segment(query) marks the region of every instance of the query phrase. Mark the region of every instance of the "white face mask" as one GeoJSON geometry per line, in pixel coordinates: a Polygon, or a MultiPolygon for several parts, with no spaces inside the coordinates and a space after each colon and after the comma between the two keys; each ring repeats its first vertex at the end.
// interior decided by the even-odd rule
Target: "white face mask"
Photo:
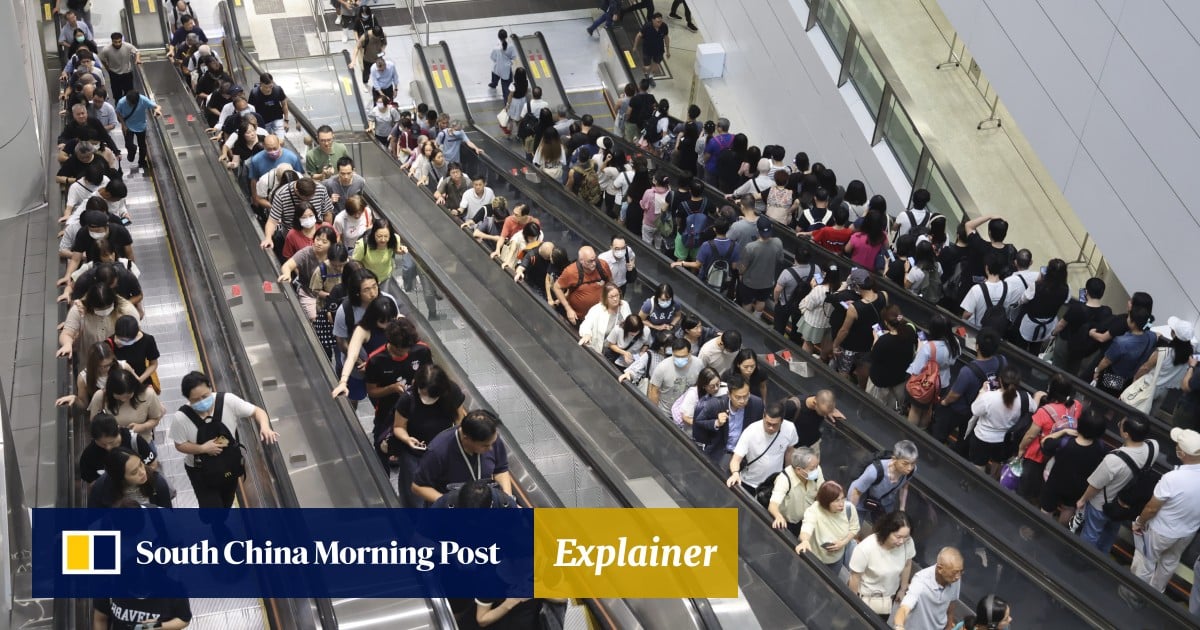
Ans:
{"type": "Polygon", "coordinates": [[[107,231],[103,230],[98,231],[94,230],[89,230],[88,232],[91,237],[96,240],[104,239],[107,235],[107,231]]]}
{"type": "Polygon", "coordinates": [[[619,250],[613,250],[612,253],[615,259],[624,259],[626,255],[626,250],[621,249],[619,250]]]}
{"type": "Polygon", "coordinates": [[[307,217],[300,219],[300,226],[305,229],[312,228],[316,223],[316,219],[313,217],[307,217]]]}
{"type": "Polygon", "coordinates": [[[109,307],[92,311],[97,315],[102,317],[106,317],[112,314],[115,310],[115,306],[109,306],[109,307]]]}

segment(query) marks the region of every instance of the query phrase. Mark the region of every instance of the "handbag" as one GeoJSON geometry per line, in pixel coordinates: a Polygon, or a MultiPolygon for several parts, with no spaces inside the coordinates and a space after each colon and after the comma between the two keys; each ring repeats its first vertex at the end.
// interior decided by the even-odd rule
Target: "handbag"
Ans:
{"type": "Polygon", "coordinates": [[[508,128],[511,121],[509,114],[506,108],[502,108],[497,114],[496,117],[499,124],[502,128],[508,128]]]}
{"type": "Polygon", "coordinates": [[[876,594],[868,595],[860,594],[860,597],[863,601],[872,611],[878,615],[883,616],[891,615],[894,602],[892,597],[882,594],[876,594]]]}
{"type": "Polygon", "coordinates": [[[1113,391],[1119,391],[1125,388],[1127,382],[1126,378],[1110,371],[1106,371],[1100,376],[1099,385],[1104,388],[1113,391]]]}
{"type": "Polygon", "coordinates": [[[1157,381],[1166,357],[1167,348],[1159,348],[1155,368],[1149,373],[1137,379],[1122,391],[1120,399],[1127,404],[1143,413],[1150,413],[1157,386],[1157,381]]]}

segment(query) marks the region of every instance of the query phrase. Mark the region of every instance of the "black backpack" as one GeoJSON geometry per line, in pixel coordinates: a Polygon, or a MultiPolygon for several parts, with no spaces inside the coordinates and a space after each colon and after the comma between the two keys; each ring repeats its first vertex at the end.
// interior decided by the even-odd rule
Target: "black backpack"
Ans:
{"type": "Polygon", "coordinates": [[[882,500],[903,486],[913,476],[913,472],[908,473],[896,486],[880,497],[873,497],[869,495],[871,488],[882,482],[886,475],[883,461],[895,458],[891,450],[884,450],[876,453],[871,460],[863,469],[864,474],[868,468],[875,468],[875,480],[862,492],[861,499],[863,507],[876,521],[882,514],[882,500]]]}
{"type": "Polygon", "coordinates": [[[243,477],[245,470],[241,449],[245,447],[239,443],[222,421],[224,394],[217,394],[214,405],[213,414],[207,422],[201,418],[190,405],[183,405],[178,409],[198,428],[194,443],[200,445],[218,437],[224,437],[229,441],[220,453],[214,456],[197,454],[193,455],[194,467],[203,481],[215,485],[224,483],[243,477]]]}
{"type": "Polygon", "coordinates": [[[1162,475],[1153,468],[1157,454],[1154,442],[1147,442],[1149,453],[1143,467],[1139,469],[1127,452],[1118,450],[1108,454],[1118,456],[1134,474],[1131,480],[1111,499],[1104,493],[1105,502],[1102,508],[1103,513],[1114,521],[1124,522],[1136,519],[1153,496],[1154,490],[1162,475]]]}
{"type": "Polygon", "coordinates": [[[928,235],[930,231],[929,227],[935,219],[941,216],[940,214],[927,210],[924,220],[919,223],[915,220],[915,216],[911,209],[904,212],[908,219],[910,225],[910,229],[908,233],[916,237],[924,235],[928,235]]]}
{"type": "Polygon", "coordinates": [[[985,309],[979,321],[980,329],[992,329],[1003,337],[1006,333],[1011,323],[1005,305],[1007,294],[1007,283],[1002,281],[1002,294],[997,302],[993,302],[985,282],[977,285],[980,289],[985,303],[985,309]]]}
{"type": "Polygon", "coordinates": [[[532,136],[537,132],[539,117],[531,111],[531,101],[526,101],[526,113],[522,117],[518,123],[517,136],[519,140],[524,140],[532,136]]]}
{"type": "Polygon", "coordinates": [[[816,272],[816,264],[810,263],[807,279],[801,277],[793,265],[784,270],[796,281],[796,287],[789,296],[784,306],[787,312],[795,312],[799,307],[800,302],[811,293],[812,287],[810,281],[816,272]]]}
{"type": "MultiPolygon", "coordinates": [[[[584,278],[585,274],[581,263],[578,261],[575,262],[577,273],[577,281],[570,291],[572,292],[578,289],[585,284],[584,278]]],[[[604,271],[604,266],[597,260],[596,269],[600,278],[599,283],[603,286],[611,281],[610,276],[604,271]]],[[[588,281],[589,284],[596,281],[588,281]]]]}
{"type": "Polygon", "coordinates": [[[1010,457],[1015,454],[1024,436],[1032,425],[1032,412],[1030,396],[1027,392],[1019,391],[1018,396],[1021,408],[1021,412],[1013,426],[1006,431],[1004,437],[1004,445],[1006,457],[1010,457]]]}

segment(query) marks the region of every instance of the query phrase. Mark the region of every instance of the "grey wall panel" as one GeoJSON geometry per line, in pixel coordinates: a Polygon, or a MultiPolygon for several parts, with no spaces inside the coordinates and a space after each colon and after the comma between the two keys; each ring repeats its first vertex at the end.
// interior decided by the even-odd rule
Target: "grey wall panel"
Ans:
{"type": "Polygon", "coordinates": [[[31,30],[26,19],[28,6],[18,6],[19,0],[0,4],[0,48],[8,62],[0,64],[0,85],[5,86],[0,92],[0,112],[6,112],[0,119],[0,171],[6,174],[5,204],[0,204],[0,219],[8,218],[44,202],[46,169],[43,163],[45,152],[38,135],[39,116],[45,113],[35,108],[44,98],[34,101],[31,83],[42,71],[36,42],[31,46],[29,41],[31,30]]]}
{"type": "Polygon", "coordinates": [[[743,2],[719,2],[715,0],[688,0],[693,12],[702,17],[706,40],[723,43],[726,53],[725,77],[711,81],[722,86],[721,93],[732,93],[740,96],[715,103],[721,114],[731,120],[734,132],[745,132],[757,146],[772,143],[784,145],[790,156],[802,150],[839,171],[839,180],[862,179],[870,190],[884,194],[891,205],[902,206],[901,196],[909,191],[895,191],[824,65],[797,12],[806,16],[806,9],[801,1],[782,2],[763,0],[747,0],[743,2]]]}
{"type": "Polygon", "coordinates": [[[1094,81],[1098,79],[1111,43],[1116,34],[1115,24],[1094,0],[1039,0],[1042,11],[1047,15],[1063,39],[1094,81]]]}
{"type": "Polygon", "coordinates": [[[1130,291],[1145,290],[1155,295],[1158,318],[1176,314],[1194,320],[1200,311],[1200,284],[1183,274],[1193,267],[1190,253],[1200,241],[1200,196],[1192,193],[1195,165],[1200,163],[1200,135],[1194,120],[1200,117],[1200,87],[1194,80],[1194,68],[1200,64],[1200,44],[1191,29],[1200,23],[1200,3],[1170,0],[1146,0],[1132,3],[1121,0],[1016,0],[939,0],[945,14],[1070,202],[1117,275],[1130,291]]]}

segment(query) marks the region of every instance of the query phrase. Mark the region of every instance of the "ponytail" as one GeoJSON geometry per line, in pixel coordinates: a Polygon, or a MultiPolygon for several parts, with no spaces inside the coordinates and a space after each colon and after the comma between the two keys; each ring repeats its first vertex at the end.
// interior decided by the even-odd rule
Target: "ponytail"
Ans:
{"type": "Polygon", "coordinates": [[[501,29],[498,33],[498,37],[501,41],[502,49],[506,51],[508,46],[508,34],[505,29],[501,29]]]}
{"type": "Polygon", "coordinates": [[[1021,379],[1019,371],[1015,368],[1011,366],[1007,366],[999,372],[999,380],[1003,389],[1002,399],[1006,408],[1011,408],[1016,400],[1018,395],[1018,389],[1020,385],[1021,379]]]}

